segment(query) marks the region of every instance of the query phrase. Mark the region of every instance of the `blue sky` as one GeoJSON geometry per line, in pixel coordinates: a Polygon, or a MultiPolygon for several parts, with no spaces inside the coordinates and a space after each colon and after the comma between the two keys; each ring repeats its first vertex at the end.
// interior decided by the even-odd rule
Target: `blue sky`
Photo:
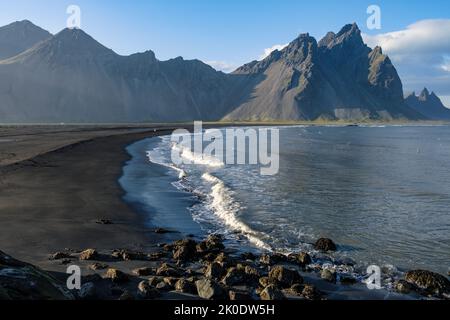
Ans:
{"type": "MultiPolygon", "coordinates": [[[[301,33],[307,32],[319,39],[328,31],[337,31],[346,23],[357,22],[370,45],[381,44],[393,59],[404,82],[405,91],[418,90],[425,85],[436,91],[450,106],[450,28],[446,30],[448,21],[450,27],[450,0],[409,1],[323,0],[308,1],[292,0],[222,0],[137,0],[131,1],[109,0],[0,0],[0,26],[18,20],[27,19],[53,33],[65,28],[67,18],[66,9],[71,3],[81,7],[82,28],[97,40],[121,54],[129,54],[152,49],[160,60],[164,60],[178,56],[188,59],[197,58],[227,71],[242,64],[260,58],[266,48],[288,43],[301,33]],[[414,40],[416,34],[423,34],[421,27],[434,34],[434,29],[440,29],[442,38],[432,40],[438,44],[434,51],[417,55],[421,50],[414,49],[410,57],[404,57],[411,42],[402,41],[403,32],[414,40]],[[381,30],[367,30],[367,7],[373,3],[381,7],[381,30]],[[431,24],[414,25],[422,20],[433,20],[431,24]],[[392,43],[404,43],[405,48],[400,48],[392,43]],[[395,41],[390,41],[392,35],[396,36],[395,41]],[[408,29],[413,24],[412,30],[408,29]]],[[[429,40],[423,39],[422,48],[429,48],[429,40]]]]}

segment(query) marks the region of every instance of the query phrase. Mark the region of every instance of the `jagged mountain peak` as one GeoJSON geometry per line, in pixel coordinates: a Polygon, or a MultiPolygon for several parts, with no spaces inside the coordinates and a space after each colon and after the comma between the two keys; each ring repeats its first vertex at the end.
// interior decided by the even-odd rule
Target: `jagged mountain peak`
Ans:
{"type": "Polygon", "coordinates": [[[419,99],[427,99],[430,95],[430,94],[429,90],[425,87],[421,92],[419,96],[419,99]]]}

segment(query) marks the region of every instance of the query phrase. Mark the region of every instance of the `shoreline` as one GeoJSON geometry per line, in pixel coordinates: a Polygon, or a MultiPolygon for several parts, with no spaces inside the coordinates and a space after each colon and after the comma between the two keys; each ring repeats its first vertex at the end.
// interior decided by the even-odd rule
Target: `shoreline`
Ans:
{"type": "MultiPolygon", "coordinates": [[[[36,265],[43,269],[54,272],[63,280],[67,262],[57,259],[49,260],[49,255],[59,251],[75,256],[87,248],[95,248],[104,256],[109,256],[112,251],[122,249],[138,252],[157,253],[161,251],[158,244],[167,240],[167,234],[153,232],[144,221],[143,213],[133,208],[123,200],[125,192],[121,187],[118,180],[122,176],[124,164],[130,160],[126,147],[140,140],[170,133],[176,127],[164,128],[146,128],[141,132],[136,132],[88,138],[39,155],[27,160],[0,167],[0,183],[4,191],[0,196],[0,216],[5,223],[0,224],[0,250],[16,258],[36,265]]],[[[387,293],[383,291],[369,292],[362,283],[350,286],[334,285],[325,282],[315,275],[302,273],[304,279],[326,292],[329,299],[384,299],[387,293]]],[[[144,266],[140,259],[128,261],[117,261],[107,258],[108,267],[119,268],[130,275],[134,269],[144,266]]],[[[76,262],[83,265],[83,275],[90,276],[97,274],[91,267],[91,262],[76,262]]],[[[400,296],[392,292],[394,299],[408,299],[408,296],[400,296]]],[[[153,264],[157,265],[168,260],[157,258],[153,264]]],[[[172,233],[169,238],[176,238],[180,234],[172,233]]]]}

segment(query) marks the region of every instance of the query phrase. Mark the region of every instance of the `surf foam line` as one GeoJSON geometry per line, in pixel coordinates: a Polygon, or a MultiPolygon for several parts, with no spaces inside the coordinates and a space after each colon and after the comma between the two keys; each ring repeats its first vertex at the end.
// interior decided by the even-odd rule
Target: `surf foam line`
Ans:
{"type": "Polygon", "coordinates": [[[212,185],[211,191],[209,195],[211,199],[209,206],[212,212],[229,228],[233,231],[238,232],[248,239],[253,245],[268,251],[273,251],[273,248],[261,239],[268,236],[260,232],[255,231],[236,217],[236,215],[242,207],[233,199],[233,191],[226,187],[223,181],[209,173],[204,173],[201,178],[212,185]]]}
{"type": "Polygon", "coordinates": [[[212,156],[210,156],[203,154],[198,154],[191,151],[190,149],[175,143],[173,143],[172,146],[172,150],[178,151],[181,157],[195,165],[202,165],[214,168],[223,167],[224,163],[218,159],[212,156]]]}

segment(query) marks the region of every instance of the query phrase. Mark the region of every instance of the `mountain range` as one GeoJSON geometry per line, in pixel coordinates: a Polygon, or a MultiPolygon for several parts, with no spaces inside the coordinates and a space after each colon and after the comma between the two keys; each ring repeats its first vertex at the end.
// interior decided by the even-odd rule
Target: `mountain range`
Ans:
{"type": "Polygon", "coordinates": [[[426,105],[413,103],[411,98],[404,99],[402,83],[393,64],[380,47],[372,49],[365,45],[356,24],[345,25],[337,34],[331,32],[318,42],[307,34],[302,34],[281,51],[276,50],[262,61],[253,61],[228,74],[218,71],[198,60],[185,60],[180,57],[165,61],[158,60],[152,51],[122,56],[107,48],[80,29],[65,29],[54,36],[26,20],[0,28],[0,123],[24,123],[48,122],[83,123],[213,120],[259,120],[263,121],[282,120],[357,120],[374,119],[381,120],[406,119],[410,120],[433,119],[439,114],[429,111],[439,98],[432,96],[426,105]]]}
{"type": "Polygon", "coordinates": [[[408,106],[419,112],[425,116],[429,119],[434,120],[450,120],[450,109],[446,108],[441,101],[437,95],[433,92],[430,93],[427,88],[424,88],[421,93],[417,96],[414,92],[407,96],[405,100],[408,106]]]}

